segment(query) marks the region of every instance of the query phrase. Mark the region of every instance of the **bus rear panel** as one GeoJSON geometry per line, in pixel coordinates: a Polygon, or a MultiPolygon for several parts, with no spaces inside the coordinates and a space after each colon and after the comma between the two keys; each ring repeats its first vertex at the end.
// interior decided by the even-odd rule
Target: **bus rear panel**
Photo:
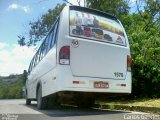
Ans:
{"type": "Polygon", "coordinates": [[[64,12],[61,17],[66,17],[66,21],[63,21],[61,25],[63,26],[61,35],[58,45],[59,61],[58,59],[59,65],[59,70],[58,72],[59,76],[59,80],[57,80],[59,88],[59,91],[85,92],[93,93],[93,95],[96,93],[115,93],[126,94],[131,93],[131,75],[130,64],[131,62],[130,49],[127,37],[123,27],[118,19],[114,17],[100,12],[85,8],[81,10],[79,7],[71,6],[72,7],[66,8],[68,12],[64,12]],[[63,29],[64,27],[69,29],[63,29]]]}

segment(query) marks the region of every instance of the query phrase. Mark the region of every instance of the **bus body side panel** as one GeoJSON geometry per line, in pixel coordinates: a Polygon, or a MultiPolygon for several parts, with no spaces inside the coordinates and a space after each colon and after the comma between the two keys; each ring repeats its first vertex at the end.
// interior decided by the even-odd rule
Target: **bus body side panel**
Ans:
{"type": "Polygon", "coordinates": [[[36,97],[36,92],[37,78],[37,69],[33,69],[29,76],[28,77],[27,84],[27,88],[28,98],[35,99],[36,97]]]}
{"type": "Polygon", "coordinates": [[[55,87],[56,71],[56,66],[57,68],[56,61],[56,44],[47,54],[44,59],[45,59],[45,61],[42,68],[41,67],[41,71],[45,71],[45,72],[41,77],[40,75],[39,79],[42,83],[42,96],[46,96],[51,94],[54,93],[56,87],[55,87]]]}
{"type": "Polygon", "coordinates": [[[46,96],[52,93],[54,93],[55,85],[54,87],[55,80],[56,74],[55,76],[56,70],[56,46],[54,46],[46,55],[38,64],[33,70],[29,76],[28,77],[28,86],[27,84],[28,92],[28,97],[34,99],[36,98],[36,94],[38,93],[36,93],[38,82],[42,87],[42,96],[46,96]]]}

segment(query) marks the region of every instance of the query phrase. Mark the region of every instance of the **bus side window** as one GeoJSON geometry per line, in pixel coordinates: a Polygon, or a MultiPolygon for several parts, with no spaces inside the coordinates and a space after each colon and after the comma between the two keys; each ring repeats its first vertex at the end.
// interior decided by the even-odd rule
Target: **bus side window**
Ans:
{"type": "Polygon", "coordinates": [[[52,30],[49,34],[48,43],[47,50],[48,52],[51,48],[50,45],[51,47],[53,33],[52,30]]]}
{"type": "Polygon", "coordinates": [[[30,74],[31,70],[31,68],[32,62],[31,62],[28,70],[28,74],[30,74]]]}
{"type": "Polygon", "coordinates": [[[51,32],[52,33],[51,40],[50,48],[52,48],[54,44],[54,35],[55,37],[54,33],[55,29],[55,24],[51,32]]]}
{"type": "Polygon", "coordinates": [[[45,42],[44,42],[41,47],[41,60],[45,55],[45,42]]]}
{"type": "Polygon", "coordinates": [[[33,59],[32,59],[30,67],[30,71],[32,71],[33,67],[33,59]]]}
{"type": "Polygon", "coordinates": [[[53,28],[52,33],[52,40],[50,48],[51,46],[51,48],[55,45],[57,33],[58,23],[58,21],[57,21],[53,28]]]}
{"type": "Polygon", "coordinates": [[[37,53],[37,65],[40,61],[40,50],[38,50],[37,53]]]}
{"type": "Polygon", "coordinates": [[[34,68],[36,64],[36,60],[34,55],[33,64],[33,68],[34,68]]]}
{"type": "Polygon", "coordinates": [[[39,60],[39,52],[38,50],[34,58],[35,59],[34,62],[34,66],[36,66],[38,64],[39,60]]]}
{"type": "Polygon", "coordinates": [[[43,57],[42,55],[43,53],[43,43],[40,47],[39,52],[39,61],[41,61],[43,57]]]}
{"type": "Polygon", "coordinates": [[[54,43],[58,42],[57,41],[58,30],[59,26],[58,28],[59,24],[59,20],[56,25],[55,32],[55,39],[54,43]]]}
{"type": "Polygon", "coordinates": [[[43,52],[44,50],[44,55],[43,55],[44,57],[46,53],[47,55],[48,49],[47,50],[48,46],[47,48],[49,40],[49,35],[47,35],[47,36],[43,44],[44,44],[44,45],[43,49],[44,48],[43,52]]]}

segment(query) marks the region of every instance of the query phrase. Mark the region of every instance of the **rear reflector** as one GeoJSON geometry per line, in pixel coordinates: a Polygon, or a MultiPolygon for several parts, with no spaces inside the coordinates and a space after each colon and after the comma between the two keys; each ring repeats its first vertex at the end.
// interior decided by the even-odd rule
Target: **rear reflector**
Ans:
{"type": "Polygon", "coordinates": [[[79,84],[79,81],[73,81],[73,84],[79,84]]]}
{"type": "Polygon", "coordinates": [[[64,46],[60,49],[59,56],[59,64],[64,65],[69,65],[70,63],[70,47],[68,46],[64,46]]]}
{"type": "Polygon", "coordinates": [[[126,87],[126,84],[121,84],[122,87],[126,87]]]}
{"type": "Polygon", "coordinates": [[[124,84],[116,84],[117,86],[126,87],[128,85],[124,84]]]}
{"type": "Polygon", "coordinates": [[[131,69],[131,64],[132,60],[131,56],[127,55],[127,71],[129,71],[130,73],[131,69]]]}
{"type": "Polygon", "coordinates": [[[69,60],[67,59],[60,59],[59,63],[65,65],[69,65],[69,60]]]}

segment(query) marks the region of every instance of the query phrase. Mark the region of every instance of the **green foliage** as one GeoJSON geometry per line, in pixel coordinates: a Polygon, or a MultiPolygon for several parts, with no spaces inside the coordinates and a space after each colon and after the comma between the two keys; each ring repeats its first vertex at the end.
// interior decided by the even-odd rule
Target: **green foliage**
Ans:
{"type": "Polygon", "coordinates": [[[26,41],[26,37],[22,35],[19,35],[18,38],[18,44],[22,46],[27,45],[27,46],[36,45],[37,42],[43,40],[43,38],[47,35],[53,24],[59,15],[61,11],[65,5],[66,4],[57,4],[57,6],[53,9],[49,9],[47,13],[41,16],[41,18],[36,21],[32,22],[29,23],[30,28],[29,35],[29,40],[26,41]]]}
{"type": "Polygon", "coordinates": [[[20,79],[21,80],[16,81],[18,82],[12,83],[6,83],[8,82],[2,83],[0,85],[0,99],[16,99],[23,98],[23,94],[22,87],[24,86],[25,80],[25,74],[23,74],[20,79]]]}
{"type": "Polygon", "coordinates": [[[96,9],[103,11],[107,13],[109,13],[116,16],[120,17],[121,15],[128,14],[129,10],[129,5],[123,0],[87,0],[87,3],[88,7],[96,9]]]}
{"type": "Polygon", "coordinates": [[[133,57],[132,65],[133,91],[131,96],[134,97],[147,97],[151,98],[156,97],[160,97],[160,48],[160,30],[158,26],[157,22],[152,21],[152,24],[148,25],[147,30],[146,28],[147,22],[148,24],[148,19],[152,19],[151,18],[150,14],[145,11],[140,13],[142,14],[131,14],[127,15],[122,19],[124,19],[123,24],[124,24],[128,34],[129,42],[130,40],[132,59],[133,57]]]}

